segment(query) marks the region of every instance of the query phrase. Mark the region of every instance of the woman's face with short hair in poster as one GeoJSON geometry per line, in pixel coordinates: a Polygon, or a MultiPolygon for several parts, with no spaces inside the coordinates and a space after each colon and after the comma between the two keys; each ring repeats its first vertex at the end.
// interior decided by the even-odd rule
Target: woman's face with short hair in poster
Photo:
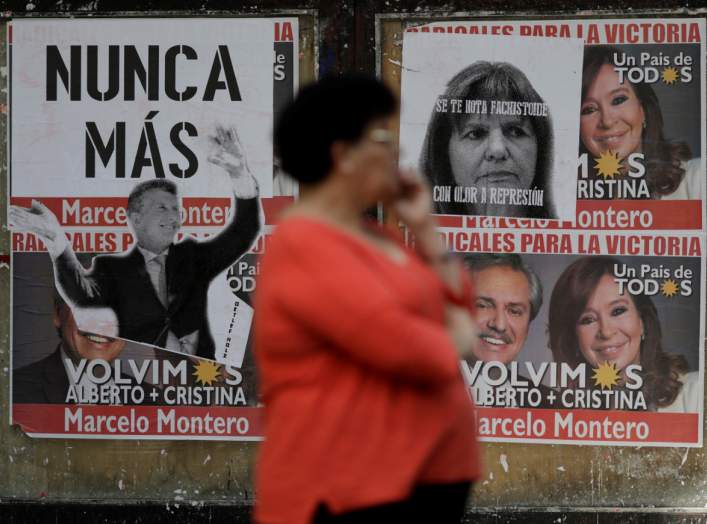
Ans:
{"type": "MultiPolygon", "coordinates": [[[[472,115],[453,130],[449,143],[449,157],[452,174],[457,185],[490,189],[494,188],[529,189],[534,181],[538,152],[537,136],[529,119],[517,116],[482,114],[484,115],[472,115]]],[[[504,215],[516,214],[509,209],[506,213],[498,208],[495,212],[488,212],[483,214],[504,215]]]]}

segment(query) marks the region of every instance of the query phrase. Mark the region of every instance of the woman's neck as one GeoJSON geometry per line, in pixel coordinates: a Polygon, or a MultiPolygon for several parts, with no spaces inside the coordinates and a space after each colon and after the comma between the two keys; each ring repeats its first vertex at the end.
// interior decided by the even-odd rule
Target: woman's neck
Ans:
{"type": "Polygon", "coordinates": [[[365,231],[365,222],[364,213],[369,206],[358,202],[353,193],[344,190],[333,183],[329,183],[310,188],[305,188],[301,192],[299,200],[286,212],[286,216],[307,216],[336,225],[341,228],[352,231],[365,231]]]}
{"type": "Polygon", "coordinates": [[[371,228],[365,217],[365,211],[370,208],[372,204],[363,200],[354,188],[343,188],[332,182],[327,184],[306,189],[300,192],[300,199],[283,214],[283,218],[292,217],[306,217],[326,223],[348,233],[381,252],[394,262],[401,264],[407,261],[407,257],[403,249],[390,239],[371,228]]]}

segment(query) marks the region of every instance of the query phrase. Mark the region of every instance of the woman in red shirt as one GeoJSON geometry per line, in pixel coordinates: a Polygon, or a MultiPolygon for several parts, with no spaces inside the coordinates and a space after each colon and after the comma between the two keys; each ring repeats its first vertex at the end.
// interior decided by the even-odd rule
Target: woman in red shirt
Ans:
{"type": "Polygon", "coordinates": [[[275,129],[275,142],[284,170],[301,183],[301,199],[285,211],[262,260],[256,299],[256,351],[265,406],[265,437],[257,466],[255,519],[262,524],[385,522],[460,522],[470,484],[479,473],[472,403],[459,373],[458,358],[469,355],[476,333],[468,309],[471,303],[470,287],[458,262],[450,257],[435,228],[429,192],[415,173],[399,173],[394,138],[396,102],[391,92],[377,80],[360,75],[326,79],[305,88],[283,113],[275,129]],[[415,250],[407,249],[397,234],[366,219],[365,211],[380,202],[392,208],[415,236],[415,250]]]}

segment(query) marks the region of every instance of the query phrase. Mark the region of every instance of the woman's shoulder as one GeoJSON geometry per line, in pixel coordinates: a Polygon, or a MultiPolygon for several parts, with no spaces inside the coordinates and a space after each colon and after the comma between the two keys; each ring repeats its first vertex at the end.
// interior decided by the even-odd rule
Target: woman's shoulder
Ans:
{"type": "Polygon", "coordinates": [[[293,243],[299,246],[315,246],[319,244],[328,244],[332,242],[332,237],[339,236],[336,227],[316,218],[304,215],[288,215],[278,222],[272,232],[270,240],[270,244],[289,244],[293,243]]]}
{"type": "Polygon", "coordinates": [[[701,169],[702,160],[700,156],[687,161],[682,161],[681,166],[684,171],[683,179],[677,189],[671,194],[663,196],[662,199],[667,200],[700,200],[702,197],[702,188],[704,184],[704,174],[701,169]]]}
{"type": "MultiPolygon", "coordinates": [[[[323,246],[331,244],[326,228],[322,227],[317,221],[297,216],[290,216],[278,222],[264,243],[263,259],[297,259],[310,253],[323,250],[323,246]]],[[[320,251],[320,255],[325,254],[320,251]]]]}
{"type": "Polygon", "coordinates": [[[703,396],[699,372],[695,371],[678,375],[678,380],[683,384],[673,404],[657,409],[660,412],[698,413],[699,406],[703,396]]]}
{"type": "Polygon", "coordinates": [[[685,400],[685,412],[697,412],[699,409],[699,404],[703,397],[703,390],[699,371],[694,371],[683,374],[679,379],[683,384],[682,390],[685,400]]]}
{"type": "Polygon", "coordinates": [[[697,371],[691,371],[693,372],[688,372],[680,375],[678,380],[683,383],[683,387],[695,387],[699,385],[700,373],[697,371]]]}
{"type": "Polygon", "coordinates": [[[297,234],[301,231],[316,230],[322,228],[322,223],[315,219],[302,215],[286,215],[276,224],[274,232],[280,236],[285,236],[293,234],[297,234]]]}
{"type": "MultiPolygon", "coordinates": [[[[336,250],[337,245],[341,247],[347,246],[367,247],[360,237],[334,224],[305,215],[293,215],[284,219],[276,226],[272,240],[281,243],[289,243],[293,241],[300,245],[319,247],[328,250],[336,250]]],[[[402,246],[405,245],[403,235],[397,229],[387,225],[382,225],[371,219],[366,224],[367,229],[402,246]]]]}
{"type": "Polygon", "coordinates": [[[296,248],[306,250],[328,246],[333,246],[339,243],[347,243],[348,235],[337,227],[322,220],[304,215],[292,215],[285,218],[275,226],[271,240],[271,244],[280,245],[286,245],[291,249],[296,248]]]}
{"type": "Polygon", "coordinates": [[[300,215],[292,215],[282,220],[275,228],[270,238],[266,241],[264,259],[270,261],[277,260],[279,266],[286,265],[309,271],[315,271],[319,268],[326,269],[329,274],[338,270],[344,271],[356,257],[352,257],[352,250],[359,250],[361,242],[350,234],[334,225],[318,219],[300,215]]]}
{"type": "Polygon", "coordinates": [[[335,249],[332,241],[328,236],[327,230],[314,221],[297,217],[287,217],[278,222],[271,234],[267,235],[259,261],[258,284],[257,293],[262,304],[271,299],[282,300],[291,295],[304,295],[310,292],[314,281],[337,270],[342,264],[331,254],[335,249]]]}

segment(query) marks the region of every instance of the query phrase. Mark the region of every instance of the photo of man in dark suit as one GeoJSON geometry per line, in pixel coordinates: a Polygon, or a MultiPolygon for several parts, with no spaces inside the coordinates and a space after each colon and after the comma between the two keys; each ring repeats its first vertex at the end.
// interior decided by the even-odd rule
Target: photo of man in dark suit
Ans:
{"type": "Polygon", "coordinates": [[[222,167],[228,173],[234,198],[235,210],[223,230],[218,234],[204,241],[187,238],[180,242],[173,242],[180,228],[180,205],[176,183],[163,179],[154,179],[135,185],[128,198],[128,221],[136,237],[136,244],[127,253],[95,256],[91,269],[85,269],[77,259],[55,215],[41,203],[34,201],[30,210],[12,206],[10,212],[10,223],[18,230],[34,233],[43,240],[52,259],[57,287],[62,296],[71,307],[90,308],[111,308],[118,322],[112,329],[98,332],[206,358],[214,358],[215,349],[206,312],[208,287],[212,280],[247,252],[259,234],[260,226],[259,186],[248,168],[243,150],[234,129],[219,128],[211,139],[215,150],[209,161],[222,167]]]}
{"type": "Polygon", "coordinates": [[[13,403],[45,403],[64,404],[71,384],[66,361],[71,361],[76,368],[82,359],[88,360],[101,359],[109,363],[119,357],[126,345],[124,340],[88,333],[79,329],[70,309],[59,296],[55,297],[52,320],[60,340],[55,350],[51,354],[40,360],[13,371],[13,403]]]}

